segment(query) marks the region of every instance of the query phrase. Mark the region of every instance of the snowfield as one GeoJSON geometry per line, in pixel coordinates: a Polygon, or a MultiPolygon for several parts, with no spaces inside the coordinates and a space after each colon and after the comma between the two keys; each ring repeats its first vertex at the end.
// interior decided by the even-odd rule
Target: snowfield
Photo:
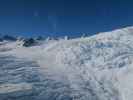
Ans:
{"type": "Polygon", "coordinates": [[[128,28],[119,29],[109,32],[100,33],[96,35],[89,37],[84,37],[75,39],[65,40],[67,39],[61,40],[53,40],[45,41],[41,42],[41,45],[29,47],[22,47],[23,41],[9,42],[4,42],[0,43],[0,67],[1,65],[0,72],[0,100],[132,100],[133,98],[133,27],[126,27],[128,28]]]}

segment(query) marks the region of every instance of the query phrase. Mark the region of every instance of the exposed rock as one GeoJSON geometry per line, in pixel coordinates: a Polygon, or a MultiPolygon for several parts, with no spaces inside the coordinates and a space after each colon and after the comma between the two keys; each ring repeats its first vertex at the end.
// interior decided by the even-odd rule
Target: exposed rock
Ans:
{"type": "Polygon", "coordinates": [[[33,46],[37,43],[36,42],[33,38],[28,38],[30,39],[25,39],[24,42],[23,46],[27,47],[32,46],[33,46]]]}

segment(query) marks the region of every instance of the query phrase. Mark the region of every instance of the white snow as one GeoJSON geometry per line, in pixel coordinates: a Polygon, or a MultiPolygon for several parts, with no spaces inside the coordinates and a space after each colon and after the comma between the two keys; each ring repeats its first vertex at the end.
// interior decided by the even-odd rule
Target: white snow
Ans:
{"type": "Polygon", "coordinates": [[[56,41],[44,41],[44,43],[43,44],[39,46],[35,46],[26,48],[27,47],[22,47],[20,42],[11,43],[7,43],[6,47],[13,49],[4,53],[11,55],[13,55],[17,57],[35,61],[39,64],[42,69],[42,73],[46,74],[46,73],[50,74],[50,78],[57,80],[64,80],[68,82],[73,90],[75,90],[72,95],[79,94],[81,94],[80,98],[77,99],[82,100],[132,100],[133,96],[133,42],[133,27],[129,27],[125,28],[116,30],[110,32],[100,33],[97,35],[89,37],[67,40],[68,39],[56,41]]]}

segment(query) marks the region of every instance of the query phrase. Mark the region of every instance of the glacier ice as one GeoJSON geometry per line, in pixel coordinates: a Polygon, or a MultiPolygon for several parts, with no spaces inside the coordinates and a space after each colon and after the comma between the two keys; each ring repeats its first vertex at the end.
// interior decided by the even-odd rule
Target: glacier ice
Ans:
{"type": "MultiPolygon", "coordinates": [[[[2,65],[1,59],[0,61],[2,67],[3,66],[0,70],[3,71],[8,71],[9,76],[0,76],[0,91],[6,82],[9,88],[16,85],[20,88],[16,89],[17,90],[21,89],[22,83],[27,84],[30,88],[29,94],[25,94],[23,93],[25,98],[17,99],[18,100],[24,100],[22,99],[29,100],[69,100],[132,100],[133,96],[133,53],[133,27],[126,27],[128,28],[119,29],[109,32],[100,33],[93,36],[67,40],[68,39],[54,40],[50,40],[44,41],[39,45],[34,46],[26,48],[22,46],[23,42],[22,41],[10,42],[2,43],[0,49],[0,53],[3,57],[8,56],[4,61],[7,59],[14,59],[14,63],[10,62],[2,65]],[[17,75],[11,77],[10,73],[17,75]],[[9,67],[11,66],[16,66],[15,68],[9,67]],[[7,67],[9,69],[3,69],[7,67]],[[24,77],[26,79],[20,79],[24,77]],[[20,76],[23,74],[25,76],[20,76]],[[6,81],[11,79],[11,81],[6,81]]],[[[1,75],[5,73],[4,72],[0,72],[1,75]]],[[[0,97],[2,96],[1,91],[0,92],[0,97]]],[[[22,97],[21,95],[17,97],[22,97]]]]}

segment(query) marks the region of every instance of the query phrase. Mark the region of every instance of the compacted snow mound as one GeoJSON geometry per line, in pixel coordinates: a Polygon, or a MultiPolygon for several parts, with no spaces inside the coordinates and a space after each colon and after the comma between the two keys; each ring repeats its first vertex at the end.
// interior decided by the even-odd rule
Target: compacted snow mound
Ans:
{"type": "MultiPolygon", "coordinates": [[[[11,43],[10,45],[12,49],[9,51],[1,53],[15,56],[18,58],[24,58],[28,60],[37,62],[40,66],[40,73],[45,76],[47,76],[47,79],[53,80],[57,82],[60,82],[67,85],[68,87],[59,86],[58,90],[49,86],[51,88],[46,90],[48,91],[43,96],[48,98],[48,93],[51,100],[57,99],[58,100],[63,100],[63,98],[66,100],[132,100],[133,96],[133,59],[133,27],[129,27],[121,29],[115,30],[110,32],[100,33],[97,35],[89,37],[69,40],[65,40],[53,41],[55,40],[44,41],[42,45],[37,46],[29,47],[28,48],[18,45],[18,43],[11,43]],[[51,91],[58,91],[55,98],[51,94],[50,96],[51,91]],[[68,94],[68,89],[69,91],[70,94],[68,94]],[[60,93],[60,91],[64,91],[60,93]],[[67,96],[64,95],[67,94],[67,96]]],[[[41,100],[46,100],[45,98],[41,100]]],[[[7,46],[3,48],[7,48],[7,46]]]]}

